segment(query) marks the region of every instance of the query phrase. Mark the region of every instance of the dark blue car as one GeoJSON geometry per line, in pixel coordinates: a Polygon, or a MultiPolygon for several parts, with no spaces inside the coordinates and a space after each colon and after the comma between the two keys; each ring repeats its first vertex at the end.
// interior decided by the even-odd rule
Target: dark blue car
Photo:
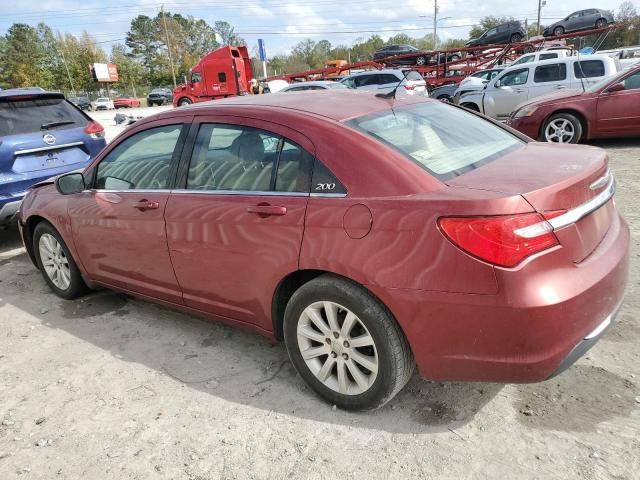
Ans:
{"type": "Polygon", "coordinates": [[[73,170],[83,168],[106,144],[103,127],[92,119],[71,103],[60,93],[47,92],[40,89],[13,89],[0,91],[0,226],[5,225],[13,219],[26,192],[31,186],[40,181],[73,170]]]}

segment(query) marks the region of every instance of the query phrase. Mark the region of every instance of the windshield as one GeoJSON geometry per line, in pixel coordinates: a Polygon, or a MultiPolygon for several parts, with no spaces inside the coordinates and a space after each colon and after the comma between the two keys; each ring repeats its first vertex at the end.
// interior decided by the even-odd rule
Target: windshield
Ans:
{"type": "Polygon", "coordinates": [[[43,125],[65,122],[71,122],[64,125],[60,124],[58,128],[75,128],[80,126],[84,127],[89,121],[78,110],[65,100],[61,98],[34,98],[30,99],[0,101],[0,136],[39,132],[43,125]]]}
{"type": "Polygon", "coordinates": [[[347,124],[398,150],[440,180],[444,181],[486,164],[522,146],[524,142],[505,130],[469,112],[436,102],[425,102],[400,108],[379,112],[351,120],[347,124]]]}
{"type": "Polygon", "coordinates": [[[337,82],[334,82],[326,84],[326,87],[330,89],[338,89],[347,88],[347,86],[342,83],[337,82]]]}

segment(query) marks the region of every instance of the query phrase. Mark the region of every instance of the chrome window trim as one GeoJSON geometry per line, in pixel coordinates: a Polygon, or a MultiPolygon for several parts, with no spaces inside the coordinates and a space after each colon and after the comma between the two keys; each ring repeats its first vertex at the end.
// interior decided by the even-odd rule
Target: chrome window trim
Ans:
{"type": "Polygon", "coordinates": [[[330,198],[342,198],[347,196],[347,193],[312,193],[311,192],[310,197],[319,198],[325,197],[330,198]]]}
{"type": "Polygon", "coordinates": [[[170,193],[173,191],[169,189],[127,189],[123,190],[103,189],[86,189],[81,192],[84,193],[170,193]]]}
{"type": "Polygon", "coordinates": [[[195,194],[212,195],[234,195],[257,196],[277,196],[300,197],[308,197],[310,193],[304,192],[289,192],[267,191],[239,190],[203,190],[181,189],[175,189],[171,191],[171,193],[182,194],[187,194],[191,195],[195,194]]]}
{"type": "Polygon", "coordinates": [[[22,155],[40,152],[59,149],[64,148],[79,146],[85,144],[81,141],[77,142],[62,144],[49,146],[30,149],[18,150],[14,152],[14,155],[22,155]]]}
{"type": "Polygon", "coordinates": [[[553,227],[554,230],[563,228],[578,221],[607,203],[615,194],[616,186],[614,175],[610,174],[610,179],[605,189],[590,200],[574,208],[559,216],[546,221],[553,227]]]}

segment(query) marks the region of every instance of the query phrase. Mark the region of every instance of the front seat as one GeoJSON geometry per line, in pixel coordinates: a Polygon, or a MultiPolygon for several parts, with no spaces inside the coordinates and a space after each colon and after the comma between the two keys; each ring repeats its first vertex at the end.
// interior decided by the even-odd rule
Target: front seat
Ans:
{"type": "Polygon", "coordinates": [[[265,152],[264,143],[260,135],[254,132],[244,132],[234,140],[230,147],[230,152],[235,158],[234,163],[221,180],[219,188],[225,190],[268,191],[270,186],[272,163],[265,163],[265,152]]]}

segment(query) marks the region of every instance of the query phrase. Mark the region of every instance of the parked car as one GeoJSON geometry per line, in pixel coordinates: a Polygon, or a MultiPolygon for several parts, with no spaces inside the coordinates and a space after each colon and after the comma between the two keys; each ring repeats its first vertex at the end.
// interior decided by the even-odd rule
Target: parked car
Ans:
{"type": "Polygon", "coordinates": [[[103,110],[114,109],[114,103],[110,98],[106,97],[101,97],[97,98],[95,102],[94,102],[96,111],[97,110],[103,110]]]}
{"type": "Polygon", "coordinates": [[[629,230],[613,203],[614,183],[605,151],[587,146],[568,148],[535,142],[470,112],[419,96],[402,96],[391,102],[370,92],[333,90],[322,95],[264,95],[221,100],[210,105],[172,110],[140,120],[115,139],[85,170],[42,183],[28,194],[20,214],[20,228],[27,252],[53,291],[63,298],[75,298],[89,286],[102,286],[251,329],[285,342],[292,364],[307,384],[325,400],[343,409],[371,409],[388,402],[411,378],[415,364],[423,377],[440,381],[538,382],[562,372],[599,339],[615,317],[623,299],[629,267],[629,230]]]}
{"type": "Polygon", "coordinates": [[[533,138],[543,141],[562,143],[571,143],[598,138],[621,137],[640,137],[640,65],[633,69],[604,80],[590,87],[583,92],[563,92],[551,97],[544,97],[525,104],[513,112],[508,122],[512,127],[533,138]]]}
{"type": "Polygon", "coordinates": [[[173,93],[171,89],[167,88],[156,88],[152,89],[147,98],[147,105],[149,106],[160,105],[171,104],[173,100],[173,93]]]}
{"type": "Polygon", "coordinates": [[[530,63],[509,67],[487,84],[485,89],[464,94],[458,99],[461,105],[483,113],[498,120],[506,120],[517,106],[525,102],[559,90],[582,89],[594,84],[605,78],[615,74],[621,70],[618,60],[606,55],[589,55],[587,56],[576,56],[530,63]]]}
{"type": "Polygon", "coordinates": [[[100,124],[92,120],[59,93],[47,92],[41,89],[8,89],[0,92],[0,180],[0,225],[5,225],[13,219],[27,190],[33,185],[52,176],[83,167],[105,146],[104,129],[100,124]]]}
{"type": "Polygon", "coordinates": [[[505,67],[496,67],[494,68],[478,71],[464,78],[458,85],[452,96],[451,101],[454,103],[459,104],[460,97],[466,93],[474,91],[479,91],[483,90],[486,84],[492,79],[505,69],[505,67]]]}
{"type": "Polygon", "coordinates": [[[519,21],[512,21],[498,25],[493,28],[487,30],[478,38],[471,39],[466,43],[466,47],[487,46],[485,45],[497,44],[516,43],[522,41],[525,37],[526,34],[524,29],[519,21]]]}
{"type": "Polygon", "coordinates": [[[406,93],[425,95],[427,94],[427,86],[425,80],[418,72],[406,70],[394,69],[382,69],[380,70],[370,70],[354,74],[344,78],[340,83],[350,88],[370,90],[374,90],[378,93],[387,93],[392,91],[399,83],[402,88],[397,89],[406,93]]]}
{"type": "Polygon", "coordinates": [[[69,97],[68,100],[69,101],[82,110],[92,111],[92,106],[90,100],[87,96],[81,96],[79,97],[69,97]]]}
{"type": "Polygon", "coordinates": [[[614,16],[610,11],[599,9],[587,9],[574,12],[562,20],[555,23],[545,28],[543,32],[543,36],[556,36],[561,35],[567,32],[598,28],[602,28],[610,24],[614,23],[614,16]]]}
{"type": "Polygon", "coordinates": [[[563,58],[571,56],[573,52],[573,50],[569,48],[559,49],[554,48],[549,50],[542,50],[526,54],[523,55],[512,62],[509,66],[513,66],[522,64],[535,62],[544,60],[548,60],[558,58],[563,58]]]}
{"type": "Polygon", "coordinates": [[[452,84],[447,84],[437,87],[431,91],[430,96],[433,99],[441,101],[445,103],[449,103],[453,102],[453,97],[457,89],[459,84],[455,83],[450,83],[452,84]]]}
{"type": "Polygon", "coordinates": [[[124,108],[135,108],[141,106],[140,100],[136,98],[129,95],[123,95],[116,98],[113,103],[115,109],[124,108]]]}
{"type": "MultiPolygon", "coordinates": [[[[442,52],[438,55],[432,53],[422,51],[410,45],[390,45],[382,48],[374,53],[373,60],[378,61],[392,56],[412,54],[411,56],[403,56],[402,58],[390,59],[389,62],[398,65],[415,65],[419,66],[430,65],[434,65],[438,63],[438,56],[440,63],[445,63],[445,53],[442,52]]],[[[459,52],[448,52],[446,55],[446,61],[449,62],[462,59],[459,52]]]]}
{"type": "Polygon", "coordinates": [[[306,82],[300,82],[292,84],[278,91],[281,92],[295,92],[317,90],[342,89],[347,88],[345,84],[339,82],[333,81],[310,81],[306,82]]]}

